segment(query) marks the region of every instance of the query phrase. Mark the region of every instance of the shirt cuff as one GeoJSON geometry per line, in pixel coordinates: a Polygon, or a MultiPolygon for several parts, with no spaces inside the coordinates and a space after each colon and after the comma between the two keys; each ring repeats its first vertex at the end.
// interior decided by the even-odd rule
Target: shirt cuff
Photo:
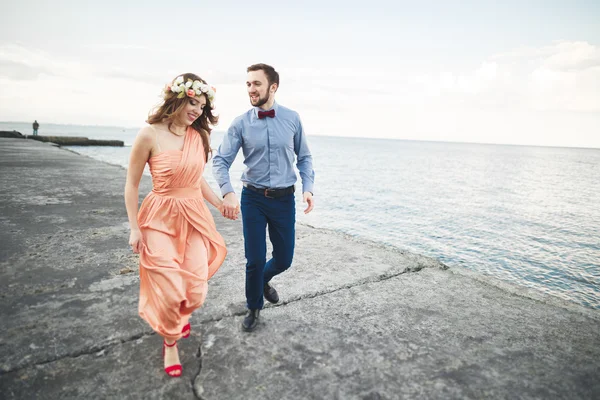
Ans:
{"type": "Polygon", "coordinates": [[[303,181],[303,193],[305,192],[309,192],[313,194],[314,196],[313,186],[315,185],[311,182],[304,183],[303,181]]]}
{"type": "Polygon", "coordinates": [[[224,197],[227,193],[234,192],[233,185],[232,187],[231,183],[226,183],[220,188],[222,196],[224,197]]]}

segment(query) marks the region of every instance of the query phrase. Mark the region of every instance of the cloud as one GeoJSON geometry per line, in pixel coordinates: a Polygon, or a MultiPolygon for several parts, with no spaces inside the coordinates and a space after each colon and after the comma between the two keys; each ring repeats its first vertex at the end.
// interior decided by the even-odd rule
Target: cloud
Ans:
{"type": "Polygon", "coordinates": [[[289,83],[282,86],[277,98],[302,112],[307,130],[314,133],[332,135],[391,137],[431,140],[455,140],[500,143],[565,145],[572,144],[598,146],[597,134],[600,108],[600,69],[597,65],[599,47],[586,42],[569,42],[561,41],[537,48],[522,48],[506,53],[491,55],[469,69],[431,67],[422,69],[379,66],[375,68],[307,68],[284,71],[284,79],[289,83]]]}
{"type": "Polygon", "coordinates": [[[429,86],[439,87],[440,93],[448,104],[452,104],[456,102],[467,103],[474,107],[484,106],[510,107],[525,110],[576,112],[600,112],[600,47],[584,42],[568,42],[562,41],[539,48],[528,48],[518,49],[512,52],[495,55],[484,61],[473,71],[466,73],[445,72],[437,76],[427,76],[429,86]]]}
{"type": "Polygon", "coordinates": [[[171,51],[160,46],[152,47],[141,45],[136,45],[124,43],[97,43],[95,44],[88,44],[83,47],[94,50],[117,50],[126,52],[133,51],[150,51],[154,52],[171,51]]]}
{"type": "Polygon", "coordinates": [[[0,48],[0,77],[10,80],[27,81],[37,80],[41,74],[51,75],[55,75],[52,66],[42,54],[32,52],[23,47],[16,45],[2,45],[0,48]]]}
{"type": "Polygon", "coordinates": [[[30,80],[37,80],[42,75],[53,75],[52,71],[45,67],[28,65],[27,63],[9,60],[0,58],[0,77],[2,77],[11,80],[25,81],[30,80]]]}
{"type": "Polygon", "coordinates": [[[528,98],[530,107],[538,110],[588,112],[600,112],[600,48],[585,42],[559,42],[544,49],[547,55],[537,62],[532,62],[530,67],[527,71],[526,87],[523,92],[528,98]]]}
{"type": "Polygon", "coordinates": [[[473,111],[492,108],[502,109],[567,112],[600,112],[600,47],[586,42],[575,42],[561,41],[537,48],[521,48],[505,53],[492,55],[470,70],[441,70],[436,72],[380,67],[375,68],[311,69],[307,68],[284,71],[293,75],[290,84],[295,92],[309,102],[317,98],[321,101],[332,102],[350,112],[357,102],[363,101],[392,113],[399,107],[406,109],[426,107],[431,110],[442,109],[468,108],[473,111]]]}
{"type": "MultiPolygon", "coordinates": [[[[533,137],[533,133],[555,131],[552,144],[562,144],[560,137],[572,126],[580,131],[578,144],[591,143],[592,133],[597,131],[600,106],[600,47],[590,43],[561,41],[536,48],[519,48],[509,52],[491,55],[468,68],[434,65],[418,68],[409,63],[392,66],[374,62],[372,67],[357,66],[327,67],[308,61],[304,67],[280,67],[282,84],[277,95],[278,101],[300,112],[307,130],[314,134],[390,137],[414,139],[482,141],[520,143],[549,143],[544,135],[533,137]]],[[[182,59],[153,56],[152,49],[138,49],[144,56],[129,54],[117,48],[100,53],[78,54],[76,59],[14,45],[0,45],[0,106],[5,118],[31,112],[53,122],[141,125],[149,109],[159,100],[158,96],[163,85],[177,74],[206,64],[205,56],[199,53],[182,59]]],[[[233,118],[249,107],[244,85],[246,77],[245,63],[214,59],[209,68],[197,72],[210,83],[218,87],[217,105],[221,115],[220,129],[226,129],[233,118]]]]}
{"type": "Polygon", "coordinates": [[[573,70],[584,70],[595,67],[600,66],[600,48],[597,46],[584,41],[558,41],[550,45],[537,48],[525,47],[517,49],[510,52],[503,53],[492,56],[490,59],[503,63],[531,64],[551,69],[568,71],[573,70]]]}
{"type": "Polygon", "coordinates": [[[164,80],[164,74],[153,73],[149,72],[137,71],[133,71],[129,69],[115,67],[100,71],[100,74],[102,77],[110,79],[115,79],[127,81],[133,81],[151,85],[155,85],[163,80],[164,80]]]}
{"type": "Polygon", "coordinates": [[[50,56],[46,52],[36,49],[31,49],[15,44],[5,44],[0,46],[0,70],[5,77],[9,78],[25,80],[36,80],[40,74],[45,74],[59,76],[63,76],[68,75],[80,70],[78,63],[62,61],[50,56]]]}

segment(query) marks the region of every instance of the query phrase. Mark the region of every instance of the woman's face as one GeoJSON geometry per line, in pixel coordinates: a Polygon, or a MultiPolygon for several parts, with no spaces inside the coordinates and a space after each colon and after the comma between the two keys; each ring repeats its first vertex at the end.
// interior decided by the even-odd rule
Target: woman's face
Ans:
{"type": "Polygon", "coordinates": [[[181,111],[178,117],[179,122],[183,125],[188,126],[192,125],[193,122],[202,115],[204,107],[206,106],[207,101],[205,95],[194,97],[187,97],[186,99],[187,103],[181,111]]]}

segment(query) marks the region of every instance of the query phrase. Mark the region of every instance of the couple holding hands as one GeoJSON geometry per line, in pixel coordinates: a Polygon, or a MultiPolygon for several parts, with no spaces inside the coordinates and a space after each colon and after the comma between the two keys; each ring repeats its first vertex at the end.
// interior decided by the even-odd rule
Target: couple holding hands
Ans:
{"type": "Polygon", "coordinates": [[[125,202],[131,230],[129,241],[133,251],[140,254],[140,285],[139,314],[163,339],[163,352],[165,371],[170,376],[181,376],[182,370],[176,345],[178,339],[189,337],[191,329],[189,319],[192,312],[203,304],[207,293],[207,283],[224,261],[227,252],[224,240],[218,232],[206,202],[218,209],[224,217],[236,220],[241,209],[246,262],[246,282],[245,289],[248,311],[242,323],[242,330],[250,332],[256,328],[264,299],[274,304],[279,301],[278,293],[270,284],[271,279],[291,267],[295,242],[295,163],[302,181],[303,200],[307,203],[306,214],[313,209],[314,174],[311,155],[298,113],[276,103],[275,94],[279,85],[279,74],[268,64],[256,64],[247,68],[247,90],[252,108],[234,120],[212,160],[214,176],[220,187],[222,198],[214,193],[203,176],[204,168],[209,159],[211,127],[219,121],[213,112],[215,92],[201,77],[190,73],[182,74],[164,88],[164,102],[148,117],[148,125],[140,130],[132,147],[125,189],[125,202]],[[230,180],[229,169],[241,148],[246,168],[242,176],[243,188],[239,202],[230,180]],[[147,162],[152,176],[153,188],[138,209],[139,183],[147,162]],[[268,228],[273,250],[271,260],[266,260],[266,232],[268,228]]]}

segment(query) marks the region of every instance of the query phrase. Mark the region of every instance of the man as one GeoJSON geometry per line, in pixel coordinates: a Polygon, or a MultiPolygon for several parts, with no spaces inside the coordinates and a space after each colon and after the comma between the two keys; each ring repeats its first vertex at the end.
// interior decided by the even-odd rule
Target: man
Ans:
{"type": "Polygon", "coordinates": [[[38,134],[39,123],[38,123],[36,119],[33,124],[33,136],[37,136],[38,134]]]}
{"type": "Polygon", "coordinates": [[[246,293],[248,312],[241,326],[247,332],[255,330],[264,303],[263,296],[271,303],[277,303],[279,299],[278,293],[269,283],[273,277],[285,271],[291,266],[295,241],[295,203],[294,196],[296,176],[293,166],[295,159],[302,181],[303,202],[308,203],[304,213],[309,213],[314,207],[313,194],[314,174],[311,155],[298,113],[275,103],[275,94],[279,85],[279,75],[270,65],[256,64],[247,68],[247,88],[252,108],[233,121],[213,161],[213,173],[224,197],[223,216],[235,220],[240,209],[239,203],[230,181],[229,169],[241,147],[246,167],[241,179],[244,185],[241,196],[241,207],[246,260],[246,293]],[[266,227],[273,247],[272,258],[266,263],[266,227]]]}

